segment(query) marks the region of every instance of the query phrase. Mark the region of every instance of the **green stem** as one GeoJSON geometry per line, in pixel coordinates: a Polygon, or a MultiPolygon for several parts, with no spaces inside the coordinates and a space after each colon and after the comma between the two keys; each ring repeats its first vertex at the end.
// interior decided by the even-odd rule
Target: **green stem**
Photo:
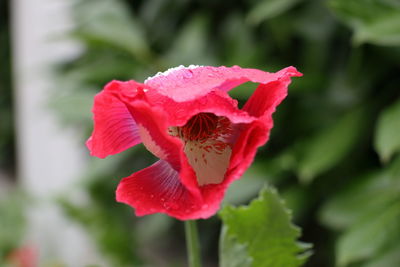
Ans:
{"type": "Polygon", "coordinates": [[[195,220],[188,220],[184,222],[185,224],[185,232],[187,248],[189,267],[201,267],[200,250],[197,227],[196,222],[195,220]]]}

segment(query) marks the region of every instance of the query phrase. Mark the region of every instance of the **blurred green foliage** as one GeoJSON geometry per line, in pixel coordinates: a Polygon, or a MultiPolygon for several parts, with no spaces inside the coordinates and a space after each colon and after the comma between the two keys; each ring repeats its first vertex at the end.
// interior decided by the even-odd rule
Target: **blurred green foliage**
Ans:
{"type": "Polygon", "coordinates": [[[0,267],[4,263],[11,253],[22,246],[23,235],[25,228],[25,218],[23,212],[24,204],[27,199],[21,192],[14,191],[0,196],[0,253],[0,267]]]}
{"type": "Polygon", "coordinates": [[[15,153],[14,146],[14,130],[12,102],[11,77],[11,62],[10,51],[11,53],[10,42],[9,18],[8,9],[8,1],[0,1],[0,59],[2,63],[0,73],[0,167],[3,171],[12,172],[14,171],[14,167],[15,161],[14,157],[15,153]]]}
{"type": "MultiPolygon", "coordinates": [[[[6,180],[1,182],[0,187],[8,184],[14,173],[15,169],[14,127],[13,100],[12,96],[11,58],[10,32],[9,11],[9,1],[0,1],[0,59],[1,63],[0,72],[0,179],[6,180]]],[[[24,231],[23,203],[25,199],[20,192],[16,192],[16,190],[7,190],[7,188],[0,188],[0,266],[4,266],[6,260],[10,253],[21,246],[21,241],[24,231]]]]}
{"type": "MultiPolygon", "coordinates": [[[[399,266],[400,220],[399,153],[400,39],[400,3],[395,0],[265,0],[261,1],[247,0],[224,1],[152,0],[75,0],[73,12],[76,27],[69,35],[84,44],[83,52],[72,60],[61,65],[58,70],[59,84],[52,105],[59,110],[62,120],[82,130],[84,139],[89,136],[92,125],[90,112],[93,96],[109,81],[114,79],[143,81],[148,76],[181,64],[218,65],[237,65],[274,71],[290,65],[296,66],[305,75],[293,81],[287,98],[274,116],[275,124],[269,143],[260,150],[254,164],[241,180],[231,187],[225,200],[245,203],[256,196],[262,184],[268,182],[277,187],[293,211],[294,221],[304,230],[300,240],[314,244],[314,253],[305,266],[399,266]]],[[[149,165],[155,159],[139,147],[101,161],[95,160],[87,176],[85,185],[91,198],[89,206],[73,204],[65,200],[60,201],[69,215],[87,227],[99,244],[99,248],[119,266],[129,266],[133,263],[153,266],[168,262],[173,266],[185,266],[184,249],[181,225],[167,217],[155,215],[134,220],[131,210],[114,202],[114,192],[118,179],[149,165]]],[[[200,223],[203,252],[207,266],[216,266],[220,220],[216,218],[200,223]]],[[[253,91],[254,85],[246,84],[231,92],[242,104],[253,91]]],[[[242,243],[230,248],[240,254],[247,249],[242,243]]],[[[248,264],[250,258],[243,256],[241,263],[248,264]]]]}

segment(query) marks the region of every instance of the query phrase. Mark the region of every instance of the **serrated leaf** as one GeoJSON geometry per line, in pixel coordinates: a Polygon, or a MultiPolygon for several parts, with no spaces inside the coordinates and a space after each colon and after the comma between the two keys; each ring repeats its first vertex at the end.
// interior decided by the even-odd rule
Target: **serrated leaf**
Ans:
{"type": "Polygon", "coordinates": [[[300,234],[300,230],[291,223],[291,215],[274,189],[267,188],[261,191],[259,198],[251,202],[249,206],[242,206],[237,208],[230,206],[225,207],[220,213],[226,232],[224,242],[236,242],[243,246],[238,248],[239,245],[231,244],[221,243],[221,247],[220,256],[221,262],[228,262],[227,257],[232,256],[232,251],[226,248],[230,246],[238,253],[245,253],[248,255],[237,255],[242,260],[250,257],[253,262],[251,266],[276,267],[280,266],[284,267],[299,266],[303,264],[308,256],[307,247],[296,241],[300,234]]]}
{"type": "Polygon", "coordinates": [[[272,18],[277,16],[285,12],[295,5],[296,3],[300,1],[301,0],[264,0],[255,5],[250,12],[248,16],[249,23],[250,22],[254,24],[258,24],[264,20],[272,18]]]}
{"type": "Polygon", "coordinates": [[[334,124],[324,130],[316,136],[308,141],[302,156],[299,161],[297,169],[301,182],[310,182],[319,174],[333,167],[351,151],[362,132],[364,119],[362,109],[358,109],[353,111],[341,118],[334,124]]]}
{"type": "Polygon", "coordinates": [[[392,156],[396,153],[400,151],[400,100],[399,100],[384,110],[379,117],[375,132],[374,146],[380,157],[383,162],[389,161],[392,156]]]}
{"type": "Polygon", "coordinates": [[[353,41],[357,44],[359,44],[367,42],[382,45],[400,45],[400,2],[396,1],[366,0],[331,0],[328,5],[340,19],[351,27],[354,31],[353,41]]]}
{"type": "Polygon", "coordinates": [[[252,258],[248,254],[246,245],[239,243],[235,237],[228,234],[227,231],[227,227],[223,226],[221,231],[220,242],[220,267],[252,267],[252,258]]]}

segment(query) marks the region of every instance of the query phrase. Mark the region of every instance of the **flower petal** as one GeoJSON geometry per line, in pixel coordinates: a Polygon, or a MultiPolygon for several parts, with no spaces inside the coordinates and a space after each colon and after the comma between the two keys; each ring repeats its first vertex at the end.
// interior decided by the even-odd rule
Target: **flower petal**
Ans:
{"type": "Polygon", "coordinates": [[[158,107],[151,107],[146,101],[139,99],[126,102],[126,106],[133,117],[134,117],[139,129],[139,133],[144,144],[149,151],[159,158],[168,162],[178,171],[180,170],[180,156],[182,148],[182,143],[178,140],[168,135],[168,129],[167,118],[164,112],[158,107]]]}
{"type": "Polygon", "coordinates": [[[179,178],[179,174],[167,161],[161,160],[150,166],[122,180],[119,185],[116,192],[116,198],[118,202],[122,202],[135,208],[135,212],[137,216],[141,216],[159,212],[164,213],[179,219],[184,220],[210,217],[215,213],[218,208],[222,197],[218,194],[212,198],[219,197],[219,201],[213,201],[210,205],[203,202],[201,198],[194,197],[181,183],[179,178]]]}
{"type": "Polygon", "coordinates": [[[261,117],[266,113],[270,116],[274,112],[276,108],[282,101],[286,97],[287,93],[287,88],[291,81],[291,77],[301,75],[300,73],[290,68],[287,68],[277,73],[277,79],[272,80],[267,83],[260,84],[250,98],[246,103],[242,109],[250,114],[249,115],[256,117],[261,117]]]}
{"type": "Polygon", "coordinates": [[[135,121],[123,102],[119,98],[115,96],[115,93],[123,90],[126,91],[131,91],[130,94],[134,93],[132,85],[133,82],[125,82],[111,81],[105,88],[105,89],[95,96],[93,111],[94,117],[94,129],[92,135],[88,140],[86,144],[90,151],[92,156],[103,158],[107,156],[121,152],[141,142],[138,128],[135,121]]]}
{"type": "Polygon", "coordinates": [[[214,90],[219,89],[224,91],[228,91],[241,84],[248,81],[264,84],[279,79],[287,73],[291,73],[291,76],[301,76],[294,67],[289,67],[276,73],[270,73],[254,69],[241,68],[237,66],[229,67],[193,66],[185,67],[181,66],[162,73],[160,73],[153,77],[146,80],[145,84],[155,89],[161,94],[169,97],[178,102],[187,101],[192,100],[205,95],[214,90]]]}
{"type": "Polygon", "coordinates": [[[280,71],[277,79],[264,84],[260,84],[254,93],[246,103],[243,108],[250,116],[257,118],[257,119],[250,123],[241,125],[240,134],[235,143],[232,153],[231,162],[227,173],[227,177],[225,181],[228,184],[240,177],[253,161],[257,148],[263,145],[268,141],[271,130],[273,126],[273,122],[272,115],[276,108],[287,95],[287,88],[291,81],[290,77],[302,75],[290,67],[280,71]]]}
{"type": "Polygon", "coordinates": [[[231,153],[232,151],[231,147],[222,142],[220,142],[210,139],[203,143],[192,141],[187,142],[185,146],[185,152],[188,159],[189,163],[195,172],[199,187],[208,184],[219,184],[223,181],[230,162],[231,153]]]}

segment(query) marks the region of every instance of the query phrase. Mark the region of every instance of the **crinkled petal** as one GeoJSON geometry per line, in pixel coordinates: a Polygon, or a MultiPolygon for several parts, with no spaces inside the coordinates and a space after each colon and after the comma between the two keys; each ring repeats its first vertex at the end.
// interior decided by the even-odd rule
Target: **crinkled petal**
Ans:
{"type": "Polygon", "coordinates": [[[210,196],[210,191],[205,193],[206,198],[210,203],[209,205],[201,199],[193,196],[181,183],[179,178],[179,174],[167,161],[161,160],[151,166],[137,172],[130,176],[123,179],[118,186],[116,193],[116,198],[118,202],[122,202],[135,208],[136,215],[141,216],[160,212],[179,219],[183,220],[203,218],[207,218],[213,215],[219,207],[222,197],[220,193],[215,196],[210,196]],[[216,196],[219,200],[215,201],[216,196]]]}
{"type": "Polygon", "coordinates": [[[279,71],[283,74],[278,79],[265,84],[260,84],[243,108],[250,116],[258,118],[249,124],[242,124],[237,132],[240,132],[235,143],[232,154],[230,165],[225,182],[228,184],[240,177],[251,164],[255,156],[257,149],[268,141],[273,124],[273,120],[272,115],[276,108],[287,95],[287,88],[291,81],[290,77],[302,75],[300,73],[286,70],[279,71]]]}
{"type": "Polygon", "coordinates": [[[227,91],[245,82],[252,81],[250,82],[265,84],[271,81],[279,80],[283,76],[291,75],[289,76],[301,76],[294,67],[289,67],[276,73],[270,73],[255,69],[241,68],[237,66],[228,67],[195,66],[185,67],[181,66],[167,71],[163,73],[160,73],[153,77],[146,80],[145,84],[155,89],[161,94],[169,97],[178,102],[187,101],[192,100],[205,95],[214,90],[219,89],[227,91]]]}
{"type": "MultiPolygon", "coordinates": [[[[123,180],[118,188],[117,199],[134,207],[138,216],[158,212],[162,212],[179,219],[189,219],[206,218],[213,215],[218,209],[229,184],[240,177],[252,162],[258,148],[266,143],[273,125],[272,114],[275,110],[277,105],[285,98],[291,76],[302,76],[293,66],[274,73],[269,73],[252,69],[242,69],[238,67],[191,67],[189,68],[177,68],[151,78],[145,82],[146,89],[140,90],[139,96],[126,95],[123,91],[119,96],[126,105],[130,113],[137,123],[142,141],[149,150],[162,160],[155,164],[123,180]],[[201,166],[192,166],[188,163],[196,160],[196,156],[204,154],[195,153],[191,159],[186,153],[182,140],[168,132],[171,127],[182,127],[194,116],[199,113],[212,113],[219,117],[226,117],[232,124],[233,131],[228,142],[232,151],[229,157],[229,163],[223,181],[219,178],[225,167],[210,180],[204,177],[202,186],[197,183],[196,174],[201,166]],[[240,84],[249,81],[260,83],[253,95],[241,110],[237,107],[237,101],[230,98],[227,91],[240,84]]],[[[221,156],[218,160],[228,160],[221,156]]],[[[217,161],[215,157],[211,159],[217,161]]]]}
{"type": "Polygon", "coordinates": [[[265,124],[258,121],[252,123],[247,125],[241,125],[242,129],[233,149],[229,169],[228,169],[224,183],[229,184],[240,177],[247,169],[253,161],[256,154],[258,148],[266,143],[269,137],[269,133],[270,129],[266,128],[265,124]]]}
{"type": "Polygon", "coordinates": [[[130,113],[135,119],[143,143],[149,151],[159,158],[168,162],[178,171],[180,170],[180,156],[182,148],[182,143],[168,134],[167,116],[163,110],[158,107],[153,107],[143,100],[135,100],[131,102],[127,102],[126,105],[130,113]]]}
{"type": "Polygon", "coordinates": [[[123,102],[119,98],[115,96],[115,92],[119,92],[123,90],[130,94],[134,94],[132,82],[121,82],[113,81],[108,84],[105,89],[95,96],[93,111],[94,119],[94,129],[92,135],[88,140],[86,144],[90,151],[92,156],[103,158],[107,156],[121,152],[141,142],[138,128],[135,121],[123,102]]]}
{"type": "Polygon", "coordinates": [[[257,118],[266,115],[270,116],[276,109],[276,108],[282,101],[287,95],[288,87],[291,81],[292,72],[286,75],[281,77],[277,80],[271,81],[265,84],[260,84],[255,91],[251,96],[242,109],[250,115],[257,118]]]}
{"type": "Polygon", "coordinates": [[[171,126],[183,126],[190,118],[199,113],[212,113],[218,116],[227,117],[234,123],[239,123],[250,122],[254,120],[248,113],[238,108],[238,102],[232,98],[225,92],[219,90],[209,92],[208,94],[193,100],[184,102],[176,102],[172,99],[166,100],[162,103],[163,108],[168,115],[169,122],[171,126]]]}

